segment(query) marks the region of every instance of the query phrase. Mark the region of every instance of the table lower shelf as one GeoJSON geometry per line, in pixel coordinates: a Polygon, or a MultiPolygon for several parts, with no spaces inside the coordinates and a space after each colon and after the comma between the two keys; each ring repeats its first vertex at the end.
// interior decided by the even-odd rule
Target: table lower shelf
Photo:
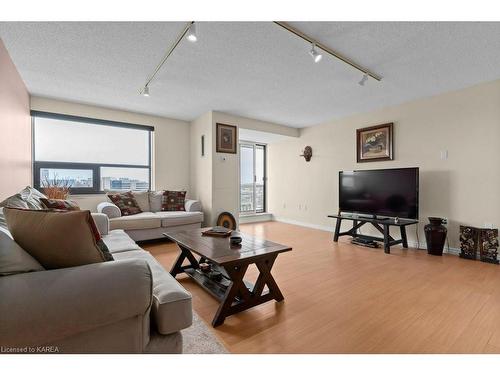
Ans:
{"type": "MultiPolygon", "coordinates": [[[[190,268],[185,268],[184,271],[187,275],[205,290],[215,298],[219,301],[223,300],[228,287],[229,287],[231,282],[223,268],[212,265],[212,270],[220,272],[224,275],[221,281],[216,281],[209,278],[207,274],[203,273],[200,269],[190,268]]],[[[244,280],[245,285],[247,289],[251,292],[253,289],[254,285],[248,281],[244,280]]],[[[234,299],[238,300],[240,298],[237,297],[234,299]]]]}

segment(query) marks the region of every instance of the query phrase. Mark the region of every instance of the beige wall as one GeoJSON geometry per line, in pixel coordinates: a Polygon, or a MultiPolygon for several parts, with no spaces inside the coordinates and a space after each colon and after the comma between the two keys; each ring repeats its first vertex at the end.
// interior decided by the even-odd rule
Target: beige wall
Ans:
{"type": "MultiPolygon", "coordinates": [[[[236,126],[238,130],[246,120],[219,112],[213,112],[212,120],[214,157],[213,160],[213,208],[214,221],[221,212],[230,212],[235,218],[238,223],[239,221],[239,146],[236,147],[237,154],[223,153],[216,153],[216,124],[221,123],[236,126]]],[[[235,140],[238,142],[238,135],[235,140]]]]}
{"type": "Polygon", "coordinates": [[[300,134],[300,129],[281,125],[269,122],[252,119],[250,118],[237,116],[229,114],[223,112],[213,111],[213,116],[216,122],[228,124],[236,124],[240,128],[258,131],[262,131],[268,133],[281,135],[291,137],[298,137],[300,134]]]}
{"type": "Polygon", "coordinates": [[[191,122],[190,131],[190,185],[193,198],[200,200],[203,207],[205,224],[209,226],[212,221],[212,187],[213,183],[212,174],[212,156],[213,158],[212,141],[213,137],[212,130],[212,112],[208,112],[191,122]],[[201,138],[203,134],[205,139],[204,156],[201,156],[201,138]]]}
{"type": "MultiPolygon", "coordinates": [[[[154,133],[153,184],[155,189],[187,190],[190,197],[189,181],[190,127],[188,122],[136,113],[117,110],[38,97],[31,97],[31,109],[36,110],[87,117],[146,125],[152,126],[156,129],[154,133]]],[[[106,198],[101,195],[74,196],[83,209],[95,210],[98,203],[106,198]]]]}
{"type": "Polygon", "coordinates": [[[0,40],[0,177],[0,201],[17,192],[26,186],[31,184],[31,125],[29,101],[29,94],[1,39],[0,40]]]}
{"type": "Polygon", "coordinates": [[[298,129],[267,122],[232,115],[221,112],[211,111],[200,117],[191,123],[191,186],[195,196],[201,200],[204,207],[205,225],[209,226],[214,225],[217,218],[221,212],[230,211],[239,222],[239,147],[236,154],[216,153],[216,124],[221,123],[247,129],[259,131],[291,137],[299,137],[298,129]],[[206,149],[206,155],[203,159],[200,155],[200,136],[205,133],[206,149]]]}
{"type": "MultiPolygon", "coordinates": [[[[405,167],[420,167],[420,243],[424,243],[423,227],[429,216],[449,217],[450,247],[458,247],[458,225],[463,224],[482,226],[489,222],[498,228],[500,222],[500,80],[458,91],[372,112],[330,122],[301,130],[300,138],[283,141],[269,146],[269,209],[277,219],[297,222],[322,228],[333,228],[333,221],[327,218],[327,214],[336,213],[338,209],[338,171],[342,170],[405,167]],[[394,121],[394,161],[356,164],[355,151],[356,129],[394,121]],[[313,154],[311,162],[307,163],[299,155],[306,145],[312,146],[313,154]],[[440,158],[440,150],[447,150],[449,155],[447,161],[440,158]]],[[[414,228],[409,229],[409,240],[415,242],[414,228]]]]}

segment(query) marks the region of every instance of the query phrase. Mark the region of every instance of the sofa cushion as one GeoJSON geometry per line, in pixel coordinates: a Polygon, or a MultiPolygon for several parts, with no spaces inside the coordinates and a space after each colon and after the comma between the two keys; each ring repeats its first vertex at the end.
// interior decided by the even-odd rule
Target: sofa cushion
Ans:
{"type": "Polygon", "coordinates": [[[109,232],[108,235],[102,237],[104,242],[112,254],[125,251],[138,250],[142,249],[121,229],[117,229],[109,232]]]}
{"type": "Polygon", "coordinates": [[[151,269],[153,277],[153,299],[152,312],[153,320],[156,324],[158,332],[162,334],[170,334],[188,327],[192,324],[192,307],[191,294],[184,289],[156,260],[151,254],[143,250],[129,251],[115,254],[115,259],[119,260],[126,259],[142,259],[146,261],[151,269]]]}
{"type": "Polygon", "coordinates": [[[151,212],[143,212],[138,214],[129,216],[123,216],[116,218],[110,219],[110,230],[119,229],[129,230],[140,229],[149,229],[161,227],[161,220],[155,213],[151,212]]]}
{"type": "Polygon", "coordinates": [[[108,198],[120,209],[122,216],[127,216],[134,215],[138,214],[142,212],[138,205],[138,204],[134,196],[131,192],[127,192],[123,193],[114,193],[108,194],[108,198]]]}
{"type": "Polygon", "coordinates": [[[53,209],[71,211],[75,211],[80,210],[80,208],[76,202],[70,200],[58,199],[40,198],[41,203],[43,204],[44,208],[49,209],[53,209]]]}
{"type": "Polygon", "coordinates": [[[4,208],[4,212],[8,228],[14,239],[20,246],[46,268],[51,269],[70,267],[113,260],[111,255],[102,240],[89,211],[56,211],[28,210],[12,208],[4,208]]]}
{"type": "Polygon", "coordinates": [[[151,191],[149,195],[150,208],[151,212],[160,212],[162,209],[163,195],[164,191],[151,191]]]}
{"type": "Polygon", "coordinates": [[[151,212],[149,200],[150,191],[146,191],[144,192],[134,192],[132,193],[138,205],[142,212],[151,212]]]}
{"type": "Polygon", "coordinates": [[[161,211],[185,211],[185,201],[186,191],[168,191],[168,190],[163,193],[163,197],[161,211]]]}
{"type": "Polygon", "coordinates": [[[161,227],[170,227],[182,225],[201,223],[203,220],[203,212],[171,211],[166,211],[162,212],[155,213],[161,220],[161,227]]]}
{"type": "Polygon", "coordinates": [[[44,270],[40,263],[20,247],[11,237],[7,230],[0,228],[0,276],[14,275],[13,274],[44,270]]]}

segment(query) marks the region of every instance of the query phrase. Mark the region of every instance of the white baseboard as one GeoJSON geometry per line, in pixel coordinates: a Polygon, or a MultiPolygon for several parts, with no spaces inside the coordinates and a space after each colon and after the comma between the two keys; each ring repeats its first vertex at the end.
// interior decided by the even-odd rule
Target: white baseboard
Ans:
{"type": "MultiPolygon", "coordinates": [[[[273,215],[273,220],[276,221],[305,227],[315,229],[321,230],[333,233],[334,230],[333,223],[331,227],[330,226],[326,226],[308,223],[282,217],[273,215]]],[[[424,240],[418,243],[414,241],[408,241],[408,246],[411,248],[426,250],[427,248],[424,240]]],[[[449,248],[445,246],[444,253],[458,256],[460,253],[460,249],[456,248],[450,247],[449,248]]]]}
{"type": "Polygon", "coordinates": [[[269,213],[258,213],[260,214],[250,215],[241,215],[239,218],[239,224],[252,223],[268,221],[272,221],[273,219],[273,215],[269,213]]]}
{"type": "MultiPolygon", "coordinates": [[[[417,244],[417,242],[412,241],[408,241],[408,245],[409,247],[418,249],[427,250],[427,247],[425,242],[421,242],[417,244]]],[[[450,254],[458,256],[460,253],[460,249],[456,248],[450,247],[445,246],[443,253],[450,254]]]]}
{"type": "Polygon", "coordinates": [[[276,221],[305,227],[315,229],[321,230],[334,233],[334,228],[332,223],[332,226],[326,226],[308,223],[286,218],[281,217],[274,215],[273,216],[273,220],[276,221]]]}

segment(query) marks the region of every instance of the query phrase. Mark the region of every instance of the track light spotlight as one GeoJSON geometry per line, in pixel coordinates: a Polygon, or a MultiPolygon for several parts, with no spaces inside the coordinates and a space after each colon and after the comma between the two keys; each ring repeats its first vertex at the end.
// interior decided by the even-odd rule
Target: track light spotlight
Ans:
{"type": "Polygon", "coordinates": [[[369,77],[367,77],[369,76],[365,73],[361,79],[358,83],[360,86],[364,86],[369,77]]]}
{"type": "Polygon", "coordinates": [[[316,51],[316,45],[313,43],[311,47],[311,49],[309,53],[310,55],[313,59],[315,63],[318,63],[322,58],[322,54],[316,51]]]}
{"type": "Polygon", "coordinates": [[[186,35],[187,40],[191,42],[195,42],[198,40],[196,31],[196,27],[195,23],[192,23],[186,35]]]}
{"type": "Polygon", "coordinates": [[[149,87],[147,86],[146,86],[142,89],[141,94],[141,95],[145,97],[149,97],[150,95],[149,91],[149,87]]]}

